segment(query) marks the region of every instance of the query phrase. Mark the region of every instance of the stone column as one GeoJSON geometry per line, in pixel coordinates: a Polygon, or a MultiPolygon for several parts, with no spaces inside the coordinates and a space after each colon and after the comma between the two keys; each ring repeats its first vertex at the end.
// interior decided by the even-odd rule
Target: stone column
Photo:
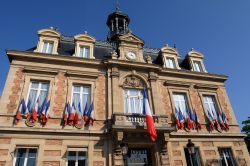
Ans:
{"type": "Polygon", "coordinates": [[[162,145],[162,150],[161,148],[160,152],[161,166],[170,166],[169,158],[168,153],[167,146],[169,139],[169,135],[168,133],[164,133],[164,137],[162,145]]]}
{"type": "Polygon", "coordinates": [[[112,91],[111,93],[112,97],[111,95],[112,101],[112,115],[115,112],[119,112],[120,105],[121,101],[118,98],[119,95],[120,97],[119,90],[119,71],[117,67],[112,67],[110,77],[111,75],[111,91],[112,91]]]}
{"type": "Polygon", "coordinates": [[[161,101],[159,95],[160,92],[159,89],[157,81],[158,77],[157,73],[153,72],[150,72],[149,75],[149,80],[151,87],[151,95],[152,107],[154,111],[154,114],[160,115],[163,114],[162,108],[162,104],[160,103],[161,101]]]}

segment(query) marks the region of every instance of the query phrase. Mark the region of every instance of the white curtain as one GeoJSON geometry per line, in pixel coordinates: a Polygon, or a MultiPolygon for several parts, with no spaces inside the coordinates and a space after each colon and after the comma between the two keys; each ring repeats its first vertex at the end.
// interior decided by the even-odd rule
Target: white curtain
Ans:
{"type": "Polygon", "coordinates": [[[187,104],[186,95],[184,94],[174,94],[173,97],[174,95],[174,100],[176,109],[181,110],[182,113],[185,118],[189,117],[188,116],[187,111],[188,113],[188,108],[187,104]]]}
{"type": "Polygon", "coordinates": [[[125,111],[127,113],[137,113],[142,114],[143,112],[143,99],[142,90],[134,89],[125,89],[124,93],[126,94],[124,94],[125,111]]]}

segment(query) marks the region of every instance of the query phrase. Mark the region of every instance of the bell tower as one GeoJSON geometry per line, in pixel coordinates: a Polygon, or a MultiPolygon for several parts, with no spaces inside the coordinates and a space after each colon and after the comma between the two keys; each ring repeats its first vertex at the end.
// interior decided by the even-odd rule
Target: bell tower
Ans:
{"type": "Polygon", "coordinates": [[[130,21],[130,19],[128,15],[124,13],[117,7],[115,12],[114,12],[109,15],[106,23],[109,28],[109,32],[107,38],[107,39],[109,42],[113,42],[116,38],[117,36],[127,34],[129,32],[128,25],[130,21]]]}

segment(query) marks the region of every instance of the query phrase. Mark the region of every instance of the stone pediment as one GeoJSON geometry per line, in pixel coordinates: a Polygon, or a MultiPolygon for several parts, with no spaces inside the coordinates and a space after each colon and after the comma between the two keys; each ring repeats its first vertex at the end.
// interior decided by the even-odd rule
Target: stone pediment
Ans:
{"type": "Polygon", "coordinates": [[[166,47],[161,48],[161,53],[166,54],[179,55],[176,49],[168,46],[164,46],[166,47]]]}
{"type": "Polygon", "coordinates": [[[144,45],[144,41],[138,37],[131,33],[128,33],[128,34],[120,36],[119,39],[119,40],[128,42],[137,43],[141,43],[139,44],[144,45]]]}
{"type": "Polygon", "coordinates": [[[53,37],[60,38],[61,34],[55,30],[53,29],[41,29],[43,30],[39,30],[38,33],[39,36],[44,36],[53,37]]]}
{"type": "Polygon", "coordinates": [[[93,37],[87,34],[80,34],[75,36],[74,37],[75,41],[80,41],[94,43],[96,42],[96,39],[93,37]]]}
{"type": "Polygon", "coordinates": [[[203,59],[204,57],[205,56],[201,53],[197,51],[192,49],[193,50],[189,51],[187,55],[188,55],[188,57],[200,58],[203,59]]]}

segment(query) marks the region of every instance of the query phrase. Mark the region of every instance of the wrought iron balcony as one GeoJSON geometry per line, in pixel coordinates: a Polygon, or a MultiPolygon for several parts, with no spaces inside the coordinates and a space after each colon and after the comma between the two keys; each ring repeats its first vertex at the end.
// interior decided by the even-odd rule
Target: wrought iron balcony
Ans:
{"type": "MultiPolygon", "coordinates": [[[[146,129],[146,120],[145,115],[139,114],[132,114],[118,113],[114,113],[112,117],[112,128],[115,129],[146,129]]],[[[168,116],[162,115],[158,115],[160,116],[153,115],[154,123],[155,126],[157,130],[172,130],[172,128],[170,124],[168,124],[168,116]]]]}

